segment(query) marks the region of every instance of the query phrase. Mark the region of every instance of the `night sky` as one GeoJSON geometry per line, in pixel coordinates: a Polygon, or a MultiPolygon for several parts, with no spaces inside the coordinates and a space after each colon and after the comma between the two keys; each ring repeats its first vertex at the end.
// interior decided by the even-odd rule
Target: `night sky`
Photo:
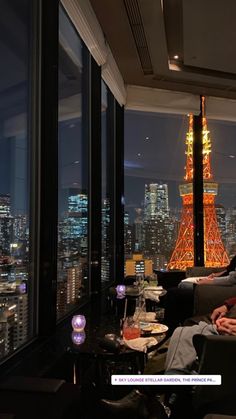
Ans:
{"type": "MultiPolygon", "coordinates": [[[[1,65],[0,93],[0,194],[11,194],[12,214],[27,213],[29,202],[29,183],[31,176],[28,163],[30,159],[29,153],[31,138],[28,129],[28,116],[30,119],[29,98],[29,67],[30,51],[28,47],[29,12],[28,7],[30,2],[24,0],[19,7],[19,1],[15,0],[10,2],[4,1],[4,10],[8,8],[10,19],[5,19],[1,31],[0,51],[3,58],[1,65]],[[20,32],[21,37],[9,36],[20,32]]],[[[162,181],[168,183],[169,191],[169,202],[171,207],[180,207],[182,202],[179,196],[179,184],[183,182],[186,159],[185,152],[186,148],[185,141],[189,117],[174,115],[125,111],[125,195],[126,209],[131,210],[140,206],[144,198],[144,184],[162,181]]],[[[59,127],[59,215],[66,211],[69,193],[86,191],[88,183],[87,174],[86,141],[83,137],[80,116],[81,103],[77,96],[81,90],[81,72],[76,70],[74,75],[74,65],[69,58],[62,55],[60,59],[59,96],[68,100],[66,109],[71,111],[71,119],[68,112],[65,121],[60,120],[59,127]]],[[[228,156],[236,156],[236,124],[227,122],[209,121],[212,141],[212,152],[211,157],[214,179],[219,185],[219,192],[216,202],[228,208],[236,205],[236,190],[235,159],[228,156]]],[[[60,14],[60,27],[78,59],[81,66],[81,42],[64,14],[60,14]]]]}

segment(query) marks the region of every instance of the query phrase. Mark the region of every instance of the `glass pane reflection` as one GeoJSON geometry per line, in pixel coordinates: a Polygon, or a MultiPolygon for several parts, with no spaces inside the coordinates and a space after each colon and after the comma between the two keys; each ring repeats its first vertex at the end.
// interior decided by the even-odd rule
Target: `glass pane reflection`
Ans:
{"type": "Polygon", "coordinates": [[[0,29],[0,53],[2,58],[1,62],[0,93],[0,359],[8,355],[25,343],[33,335],[32,313],[29,318],[29,308],[31,301],[32,279],[29,274],[29,254],[30,246],[29,215],[29,180],[31,176],[29,172],[29,163],[30,159],[29,148],[30,137],[29,132],[29,102],[30,78],[29,73],[30,51],[29,47],[30,41],[30,1],[24,0],[20,6],[18,0],[12,1],[2,0],[1,4],[0,29]]]}
{"type": "Polygon", "coordinates": [[[58,146],[59,151],[58,170],[59,179],[58,190],[58,209],[59,213],[58,232],[58,267],[57,290],[57,317],[61,318],[88,295],[87,257],[88,247],[87,237],[88,233],[88,195],[86,185],[86,171],[87,157],[84,150],[83,125],[82,99],[83,91],[83,82],[82,78],[83,68],[83,44],[78,34],[61,6],[59,18],[59,102],[58,146]]]}

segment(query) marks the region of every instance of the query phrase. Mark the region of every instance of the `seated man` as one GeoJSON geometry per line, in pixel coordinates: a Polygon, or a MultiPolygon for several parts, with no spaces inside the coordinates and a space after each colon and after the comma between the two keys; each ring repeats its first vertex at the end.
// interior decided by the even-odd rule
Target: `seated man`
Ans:
{"type": "MultiPolygon", "coordinates": [[[[193,326],[178,327],[174,332],[170,340],[167,355],[165,369],[165,374],[187,374],[196,373],[195,369],[196,353],[195,349],[193,345],[192,339],[195,334],[201,334],[206,335],[219,334],[236,335],[236,296],[225,301],[222,306],[218,307],[212,312],[211,317],[212,324],[202,321],[193,326]]],[[[156,400],[154,405],[153,400],[153,393],[151,398],[150,388],[144,386],[141,390],[135,390],[120,400],[116,401],[102,400],[102,403],[108,412],[117,414],[124,419],[126,415],[133,418],[139,417],[157,419],[167,418],[163,405],[156,400]],[[156,409],[156,415],[154,411],[156,409]]],[[[177,418],[174,407],[170,418],[177,418]]],[[[158,394],[158,387],[156,392],[158,394]]]]}
{"type": "Polygon", "coordinates": [[[189,288],[193,289],[193,284],[197,284],[199,285],[203,284],[218,285],[232,285],[236,284],[236,254],[232,259],[230,263],[224,270],[220,272],[212,273],[210,275],[203,277],[190,277],[183,280],[182,280],[178,286],[178,288],[189,288]]]}
{"type": "Polygon", "coordinates": [[[194,292],[193,283],[197,283],[199,285],[205,284],[212,285],[232,285],[236,284],[236,256],[234,256],[229,265],[225,269],[220,272],[211,274],[207,277],[195,278],[188,278],[180,282],[178,287],[169,288],[167,294],[162,298],[161,303],[165,309],[165,317],[164,321],[168,326],[171,334],[175,328],[181,324],[188,318],[193,316],[193,310],[194,292]]]}

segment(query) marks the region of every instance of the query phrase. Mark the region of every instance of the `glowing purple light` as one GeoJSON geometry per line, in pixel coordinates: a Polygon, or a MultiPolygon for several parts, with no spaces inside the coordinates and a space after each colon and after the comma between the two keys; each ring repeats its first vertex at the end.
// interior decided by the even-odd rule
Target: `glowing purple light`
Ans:
{"type": "Polygon", "coordinates": [[[79,332],[77,331],[73,331],[71,335],[72,342],[76,345],[80,345],[84,342],[86,338],[86,334],[85,334],[84,330],[79,332]]]}
{"type": "Polygon", "coordinates": [[[19,291],[21,294],[25,294],[26,292],[26,283],[23,283],[19,284],[19,288],[18,286],[19,291]]]}
{"type": "Polygon", "coordinates": [[[72,325],[72,327],[74,331],[78,332],[82,331],[85,327],[86,324],[86,320],[84,315],[77,315],[73,316],[71,323],[72,325]]]}
{"type": "Polygon", "coordinates": [[[121,284],[122,285],[117,285],[116,289],[117,293],[117,297],[119,298],[123,298],[125,295],[126,288],[125,285],[121,284]]]}

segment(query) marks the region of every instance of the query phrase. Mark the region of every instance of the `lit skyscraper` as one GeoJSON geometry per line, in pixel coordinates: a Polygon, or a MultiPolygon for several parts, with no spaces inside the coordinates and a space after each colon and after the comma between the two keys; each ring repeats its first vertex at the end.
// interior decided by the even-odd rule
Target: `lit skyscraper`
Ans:
{"type": "Polygon", "coordinates": [[[231,208],[227,209],[226,214],[226,221],[227,239],[227,243],[226,245],[229,256],[231,259],[236,253],[236,246],[235,242],[236,232],[236,207],[231,208]]]}
{"type": "Polygon", "coordinates": [[[102,203],[102,246],[101,267],[101,281],[104,282],[109,281],[110,275],[110,258],[109,251],[110,245],[109,247],[110,237],[110,204],[109,199],[104,199],[102,203]]]}
{"type": "Polygon", "coordinates": [[[79,194],[75,195],[69,196],[68,201],[68,216],[67,220],[71,222],[70,227],[68,233],[71,238],[81,237],[87,237],[87,230],[88,208],[88,198],[86,194],[79,194]]]}
{"type": "Polygon", "coordinates": [[[10,216],[10,195],[5,195],[1,194],[0,197],[0,217],[6,217],[10,216]]]}
{"type": "Polygon", "coordinates": [[[164,268],[166,264],[170,243],[169,218],[168,188],[168,185],[161,182],[158,183],[145,184],[144,218],[144,254],[152,260],[155,267],[164,268]]]}
{"type": "Polygon", "coordinates": [[[13,218],[10,213],[10,196],[8,195],[0,195],[0,255],[9,255],[10,253],[10,243],[12,242],[13,228],[13,218]]]}
{"type": "Polygon", "coordinates": [[[83,281],[87,276],[86,272],[87,268],[87,256],[88,246],[87,242],[88,228],[88,198],[86,194],[77,194],[68,197],[68,210],[63,219],[59,222],[58,247],[58,269],[57,292],[57,314],[59,318],[67,313],[69,307],[74,305],[78,299],[82,297],[85,291],[85,285],[83,281]]]}
{"type": "Polygon", "coordinates": [[[144,220],[148,220],[155,219],[158,217],[166,217],[166,215],[169,215],[168,191],[168,185],[160,182],[161,183],[153,183],[145,185],[145,191],[144,214],[144,220]]]}
{"type": "Polygon", "coordinates": [[[60,222],[59,233],[59,244],[60,252],[64,253],[69,251],[70,254],[78,253],[78,252],[82,255],[87,255],[87,245],[88,223],[88,198],[86,194],[76,194],[68,197],[68,211],[65,218],[60,222]]]}
{"type": "Polygon", "coordinates": [[[227,240],[226,221],[226,212],[225,208],[221,205],[215,205],[216,216],[219,228],[221,233],[221,237],[224,244],[226,247],[227,240]]]}
{"type": "Polygon", "coordinates": [[[131,225],[130,224],[130,220],[129,213],[126,211],[124,215],[124,252],[126,256],[127,256],[131,255],[133,248],[133,230],[131,225]]]}
{"type": "Polygon", "coordinates": [[[140,208],[135,208],[135,210],[137,215],[134,222],[134,226],[135,244],[135,251],[142,251],[144,244],[143,222],[142,215],[142,209],[140,208]]]}

